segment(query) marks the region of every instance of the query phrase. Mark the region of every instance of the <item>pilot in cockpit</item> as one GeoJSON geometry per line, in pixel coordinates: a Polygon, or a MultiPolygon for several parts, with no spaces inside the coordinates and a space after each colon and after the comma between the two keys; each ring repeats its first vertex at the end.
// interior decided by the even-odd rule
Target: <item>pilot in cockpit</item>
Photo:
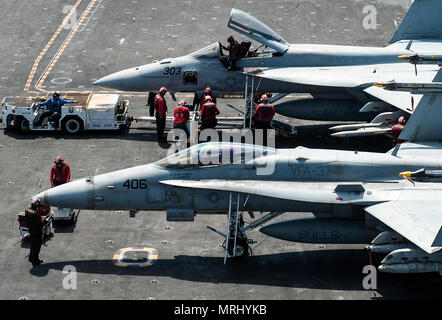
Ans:
{"type": "Polygon", "coordinates": [[[227,69],[228,70],[235,70],[236,65],[236,61],[241,58],[241,54],[242,50],[241,45],[235,40],[233,36],[229,36],[227,40],[229,44],[228,45],[227,47],[223,46],[220,41],[220,48],[228,51],[229,52],[229,56],[222,56],[220,59],[223,64],[227,69]]]}

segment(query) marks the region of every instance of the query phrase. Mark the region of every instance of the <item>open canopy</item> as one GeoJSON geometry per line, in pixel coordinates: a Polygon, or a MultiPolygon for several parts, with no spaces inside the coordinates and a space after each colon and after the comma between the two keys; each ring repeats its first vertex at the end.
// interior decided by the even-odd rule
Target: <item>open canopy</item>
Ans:
{"type": "Polygon", "coordinates": [[[228,27],[240,33],[277,51],[283,53],[287,51],[290,45],[290,44],[277,33],[272,29],[263,23],[252,16],[240,10],[236,9],[232,9],[230,17],[228,23],[228,27]]]}

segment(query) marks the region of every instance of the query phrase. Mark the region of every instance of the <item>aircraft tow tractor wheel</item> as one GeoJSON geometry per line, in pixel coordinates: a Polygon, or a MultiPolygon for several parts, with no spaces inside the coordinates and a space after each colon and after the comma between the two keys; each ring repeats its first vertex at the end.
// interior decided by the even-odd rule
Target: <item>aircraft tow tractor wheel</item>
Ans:
{"type": "Polygon", "coordinates": [[[28,132],[30,128],[29,121],[26,119],[22,117],[18,119],[18,130],[23,133],[28,132]]]}
{"type": "Polygon", "coordinates": [[[65,119],[62,123],[62,130],[70,134],[74,134],[78,133],[82,130],[83,126],[82,121],[76,117],[72,117],[65,119]]]}

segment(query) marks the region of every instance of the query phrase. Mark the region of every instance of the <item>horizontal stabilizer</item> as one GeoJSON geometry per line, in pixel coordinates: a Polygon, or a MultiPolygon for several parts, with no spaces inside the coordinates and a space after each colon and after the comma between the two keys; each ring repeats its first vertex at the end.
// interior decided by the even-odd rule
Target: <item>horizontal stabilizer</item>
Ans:
{"type": "Polygon", "coordinates": [[[408,113],[413,113],[414,107],[418,104],[422,97],[422,94],[412,94],[408,92],[396,91],[389,91],[379,87],[373,86],[365,89],[364,91],[369,94],[381,100],[390,104],[399,109],[407,112],[408,113]]]}
{"type": "Polygon", "coordinates": [[[430,200],[417,200],[412,200],[392,201],[374,205],[364,209],[366,211],[415,244],[428,253],[432,253],[441,249],[440,241],[440,237],[442,221],[442,203],[436,199],[430,200]]]}

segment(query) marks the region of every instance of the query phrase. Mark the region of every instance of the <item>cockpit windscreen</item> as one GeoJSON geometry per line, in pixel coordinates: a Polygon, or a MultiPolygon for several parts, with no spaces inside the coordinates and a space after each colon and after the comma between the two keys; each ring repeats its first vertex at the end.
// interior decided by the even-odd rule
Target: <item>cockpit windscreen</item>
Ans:
{"type": "Polygon", "coordinates": [[[219,44],[218,42],[207,46],[197,51],[190,54],[190,56],[192,56],[198,58],[218,58],[220,54],[220,49],[219,44]]]}

